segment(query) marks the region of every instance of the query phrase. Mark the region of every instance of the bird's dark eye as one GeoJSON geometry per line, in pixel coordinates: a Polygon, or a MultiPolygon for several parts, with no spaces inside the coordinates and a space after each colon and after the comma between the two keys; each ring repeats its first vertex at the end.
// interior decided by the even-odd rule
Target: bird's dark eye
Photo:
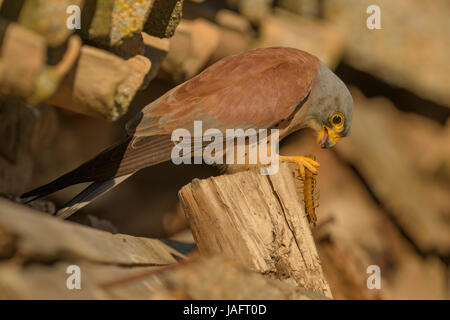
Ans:
{"type": "Polygon", "coordinates": [[[329,119],[329,120],[333,127],[337,130],[342,130],[342,129],[344,125],[345,118],[343,114],[339,112],[335,112],[329,119]]]}
{"type": "Polygon", "coordinates": [[[340,116],[334,116],[332,121],[333,121],[334,124],[340,124],[342,120],[340,116]]]}

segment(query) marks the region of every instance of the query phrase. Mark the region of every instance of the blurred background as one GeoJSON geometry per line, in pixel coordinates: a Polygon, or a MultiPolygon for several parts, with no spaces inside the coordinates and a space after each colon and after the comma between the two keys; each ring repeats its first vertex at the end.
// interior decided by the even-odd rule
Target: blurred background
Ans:
{"type": "MultiPolygon", "coordinates": [[[[317,227],[313,230],[326,277],[336,299],[449,299],[450,217],[450,50],[450,2],[446,0],[204,0],[168,1],[170,10],[145,21],[144,17],[151,2],[154,8],[164,1],[0,1],[1,45],[0,70],[0,194],[11,199],[30,189],[48,182],[82,163],[123,137],[125,122],[146,105],[173,87],[194,76],[221,58],[257,47],[286,46],[301,49],[318,56],[347,84],[353,96],[355,107],[351,136],[340,141],[333,150],[320,150],[315,143],[314,134],[306,130],[291,136],[281,143],[280,153],[284,155],[309,154],[312,147],[321,166],[318,178],[321,195],[317,227]],[[72,34],[66,27],[66,7],[71,4],[81,6],[81,29],[72,34]],[[381,266],[382,290],[368,290],[366,268],[371,265],[381,266]],[[379,5],[381,29],[369,29],[365,23],[372,14],[365,11],[372,4],[379,5]],[[102,24],[100,13],[110,10],[114,18],[109,24],[102,24]]],[[[184,215],[178,204],[178,190],[194,178],[203,178],[221,174],[216,168],[208,166],[181,166],[165,163],[141,171],[114,190],[72,216],[70,220],[97,228],[131,235],[192,241],[184,215]]],[[[85,186],[79,185],[62,191],[32,205],[51,214],[85,186]]]]}

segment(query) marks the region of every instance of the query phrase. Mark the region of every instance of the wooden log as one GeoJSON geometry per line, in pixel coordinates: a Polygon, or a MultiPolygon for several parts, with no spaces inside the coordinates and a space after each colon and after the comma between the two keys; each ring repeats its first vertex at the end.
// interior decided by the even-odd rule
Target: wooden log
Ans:
{"type": "Polygon", "coordinates": [[[45,65],[47,49],[45,39],[34,33],[15,23],[9,23],[2,19],[0,21],[1,27],[0,27],[3,38],[1,49],[2,53],[0,60],[0,95],[26,100],[33,94],[36,79],[45,65]]]}
{"type": "Polygon", "coordinates": [[[320,1],[323,20],[333,25],[332,29],[339,30],[345,35],[345,54],[343,62],[394,87],[403,88],[435,103],[450,108],[450,82],[448,78],[450,67],[448,63],[448,52],[450,52],[450,42],[447,35],[450,29],[450,18],[448,20],[449,2],[445,0],[434,1],[432,8],[424,1],[383,1],[375,2],[371,0],[340,0],[336,1],[320,1]],[[364,20],[362,14],[371,4],[378,4],[381,8],[381,29],[375,31],[364,26],[364,20]],[[416,17],[408,20],[404,17],[416,17]]]}
{"type": "Polygon", "coordinates": [[[162,38],[167,38],[172,36],[181,18],[182,6],[183,0],[141,0],[137,1],[123,0],[105,1],[107,0],[100,0],[96,1],[87,1],[82,13],[82,24],[81,33],[84,39],[94,42],[96,45],[112,47],[119,46],[128,38],[138,35],[143,31],[147,32],[148,34],[162,38]]]}
{"type": "Polygon", "coordinates": [[[69,39],[62,57],[55,65],[44,65],[40,71],[35,81],[32,95],[27,100],[28,103],[32,105],[36,105],[46,100],[55,93],[58,89],[62,80],[73,66],[76,62],[80,53],[81,44],[81,40],[78,35],[72,35],[69,39]]]}
{"type": "MultiPolygon", "coordinates": [[[[145,78],[140,88],[145,89],[151,80],[155,78],[158,71],[169,50],[169,46],[170,42],[169,39],[155,37],[143,32],[130,37],[125,38],[120,45],[114,46],[112,47],[99,45],[97,47],[111,52],[124,59],[130,59],[138,55],[144,56],[151,61],[151,69],[145,76],[145,78]]],[[[140,75],[143,72],[139,71],[140,75]]]]}
{"type": "Polygon", "coordinates": [[[185,19],[181,22],[175,34],[170,41],[170,50],[166,58],[162,64],[162,69],[169,74],[173,81],[180,83],[194,76],[202,70],[218,46],[220,40],[219,31],[216,25],[202,18],[189,21],[185,19]]]}
{"type": "Polygon", "coordinates": [[[18,299],[35,300],[88,299],[92,300],[105,299],[148,299],[153,289],[148,285],[148,279],[112,290],[108,292],[98,286],[99,283],[119,278],[132,276],[137,273],[148,271],[156,270],[161,267],[143,266],[138,266],[124,267],[117,265],[93,263],[85,260],[65,259],[54,261],[51,263],[34,263],[27,267],[24,267],[11,262],[4,263],[0,263],[0,299],[5,300],[14,300],[18,299]],[[80,271],[80,289],[69,290],[67,286],[67,280],[72,275],[67,273],[68,267],[73,265],[78,266],[80,271]]]}
{"type": "Polygon", "coordinates": [[[189,261],[184,260],[184,256],[159,240],[133,237],[119,234],[115,235],[51,217],[0,198],[0,298],[5,299],[244,299],[325,299],[326,297],[301,287],[265,277],[246,268],[229,259],[220,257],[204,258],[193,258],[189,261]],[[68,274],[66,269],[73,264],[80,268],[81,290],[68,290],[67,285],[68,274]],[[180,263],[176,263],[176,259],[182,259],[180,263]]]}
{"type": "Polygon", "coordinates": [[[57,90],[61,80],[67,73],[74,64],[77,59],[81,45],[81,39],[76,35],[71,36],[68,41],[66,47],[62,49],[60,57],[51,65],[46,63],[48,50],[46,40],[41,36],[15,23],[8,23],[2,19],[0,29],[4,36],[2,46],[2,55],[0,59],[0,95],[24,101],[32,105],[36,105],[45,100],[57,90]]]}
{"type": "Polygon", "coordinates": [[[151,64],[149,60],[142,56],[136,56],[127,60],[122,59],[106,51],[87,46],[83,46],[76,67],[72,69],[63,81],[60,88],[47,102],[63,108],[88,115],[100,117],[112,121],[117,119],[126,112],[135,94],[140,88],[147,73],[149,72],[151,64]]]}
{"type": "Polygon", "coordinates": [[[340,60],[344,50],[344,37],[339,31],[331,25],[321,21],[308,19],[285,10],[277,8],[272,15],[261,22],[260,29],[261,36],[257,43],[257,47],[282,46],[292,47],[306,51],[316,56],[328,66],[332,68],[336,67],[340,60]]]}
{"type": "Polygon", "coordinates": [[[267,17],[271,14],[272,7],[273,3],[273,0],[227,0],[227,2],[230,6],[238,8],[239,12],[252,22],[253,24],[257,25],[263,21],[267,17]]]}
{"type": "Polygon", "coordinates": [[[230,10],[223,9],[218,11],[214,18],[215,22],[218,24],[219,36],[219,43],[217,47],[214,51],[209,61],[209,64],[215,62],[227,56],[243,52],[250,49],[255,39],[255,33],[250,24],[244,17],[230,10]]]}
{"type": "MultiPolygon", "coordinates": [[[[107,293],[98,286],[100,282],[108,281],[147,270],[176,263],[178,259],[184,259],[184,255],[159,240],[135,237],[119,234],[113,234],[55,218],[31,209],[0,198],[0,299],[26,299],[111,298],[118,297],[107,293]],[[68,290],[66,284],[69,275],[65,272],[70,265],[80,266],[82,290],[68,290]]],[[[147,298],[150,290],[145,282],[130,289],[126,288],[120,292],[122,298],[147,298]]]]}
{"type": "Polygon", "coordinates": [[[41,148],[45,148],[55,135],[58,127],[56,115],[52,107],[43,105],[37,108],[31,108],[24,103],[19,101],[0,101],[0,108],[0,195],[17,196],[24,192],[28,186],[32,177],[34,160],[35,155],[41,148]]]}
{"type": "Polygon", "coordinates": [[[251,269],[275,278],[282,279],[318,293],[327,297],[331,297],[330,287],[323,275],[322,268],[307,220],[304,215],[292,172],[286,164],[281,164],[279,173],[268,176],[260,175],[258,171],[248,171],[200,180],[196,179],[181,189],[179,196],[200,252],[207,255],[222,254],[231,258],[251,269]]]}
{"type": "MultiPolygon", "coordinates": [[[[190,2],[186,2],[183,9],[183,17],[186,16],[186,20],[194,20],[200,17],[210,22],[215,22],[211,24],[219,35],[219,40],[217,45],[208,61],[209,65],[227,56],[232,55],[251,49],[252,45],[256,38],[256,33],[248,19],[236,12],[227,9],[219,8],[210,2],[198,3],[190,2]]],[[[192,33],[191,38],[198,37],[198,35],[192,33]]],[[[209,42],[208,38],[202,42],[204,43],[209,42]]],[[[185,51],[191,50],[188,46],[185,51]]]]}
{"type": "Polygon", "coordinates": [[[151,69],[151,64],[150,60],[140,54],[125,61],[126,66],[129,70],[129,74],[125,79],[119,86],[114,100],[114,105],[117,106],[118,112],[118,116],[120,116],[126,112],[137,91],[143,88],[145,80],[151,69]]]}
{"type": "Polygon", "coordinates": [[[213,18],[215,22],[219,25],[228,29],[237,31],[241,33],[247,33],[251,34],[254,33],[252,28],[250,22],[242,16],[235,12],[227,9],[221,9],[215,13],[213,18]]]}
{"type": "Polygon", "coordinates": [[[161,38],[169,38],[173,36],[178,25],[181,19],[182,13],[183,0],[155,0],[153,4],[152,9],[144,26],[143,31],[153,36],[161,38]]]}
{"type": "MultiPolygon", "coordinates": [[[[70,5],[75,5],[82,9],[84,0],[47,0],[43,1],[29,0],[24,0],[19,15],[17,18],[17,22],[24,27],[37,33],[44,37],[49,47],[56,47],[63,44],[66,40],[73,32],[74,30],[67,28],[67,20],[69,16],[66,11],[70,5]]],[[[11,13],[14,15],[14,9],[11,13]]]]}
{"type": "Polygon", "coordinates": [[[82,14],[81,21],[81,34],[83,38],[92,42],[98,45],[112,47],[120,45],[126,39],[140,34],[151,10],[154,0],[142,0],[138,1],[120,0],[109,1],[103,0],[86,1],[82,14]]]}
{"type": "Polygon", "coordinates": [[[142,36],[143,36],[144,50],[144,56],[148,58],[151,62],[151,68],[149,72],[145,77],[143,88],[147,87],[148,83],[155,78],[163,62],[166,57],[169,50],[170,43],[169,39],[162,39],[149,35],[143,31],[142,36]]]}
{"type": "Polygon", "coordinates": [[[6,263],[0,263],[0,298],[5,299],[202,299],[272,299],[327,299],[303,288],[265,277],[242,267],[232,261],[218,257],[196,259],[188,263],[173,264],[167,267],[149,266],[130,266],[125,268],[120,266],[107,264],[98,264],[83,260],[60,260],[50,264],[36,263],[26,267],[21,267],[10,262],[6,263]],[[79,266],[81,274],[81,290],[68,290],[66,285],[67,279],[70,275],[66,273],[67,267],[74,264],[79,266]]]}
{"type": "Polygon", "coordinates": [[[320,13],[321,7],[320,0],[280,0],[277,2],[277,6],[281,7],[294,13],[310,18],[320,18],[320,13]]]}
{"type": "Polygon", "coordinates": [[[437,150],[437,156],[432,159],[424,159],[422,162],[429,172],[432,172],[435,176],[440,178],[450,188],[450,152],[449,148],[442,148],[442,146],[446,146],[450,145],[450,119],[447,119],[446,125],[444,129],[440,133],[439,138],[435,136],[435,139],[438,139],[440,143],[436,143],[433,145],[433,149],[437,150]]]}
{"type": "Polygon", "coordinates": [[[175,258],[185,257],[159,240],[134,237],[120,234],[113,234],[52,217],[21,205],[0,198],[0,243],[10,243],[0,247],[0,256],[5,256],[7,252],[13,251],[13,255],[22,262],[31,261],[40,262],[60,260],[82,260],[102,264],[111,264],[121,266],[133,266],[166,265],[177,262],[175,258]]]}
{"type": "Polygon", "coordinates": [[[140,33],[133,36],[125,38],[121,43],[122,44],[112,47],[97,45],[98,48],[101,48],[109,51],[122,58],[127,59],[131,58],[137,55],[144,55],[144,51],[145,53],[143,38],[141,33],[140,33]]]}
{"type": "MultiPolygon", "coordinates": [[[[243,299],[259,300],[292,299],[299,300],[308,299],[326,299],[326,297],[300,287],[286,283],[282,281],[268,278],[245,268],[231,259],[216,256],[198,259],[193,259],[189,262],[176,265],[173,269],[165,271],[161,269],[155,272],[153,279],[147,277],[148,281],[152,287],[153,291],[149,298],[153,299],[222,299],[226,300],[243,299]]],[[[126,286],[125,285],[105,287],[106,291],[113,293],[126,286]]]]}

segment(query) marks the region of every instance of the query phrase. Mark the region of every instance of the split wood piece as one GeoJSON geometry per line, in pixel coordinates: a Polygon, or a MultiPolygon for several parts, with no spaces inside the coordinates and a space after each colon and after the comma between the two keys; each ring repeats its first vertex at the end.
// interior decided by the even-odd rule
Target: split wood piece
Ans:
{"type": "Polygon", "coordinates": [[[81,299],[85,300],[128,299],[148,299],[152,291],[148,285],[148,281],[137,282],[127,286],[124,285],[113,292],[107,292],[99,287],[99,283],[113,279],[120,278],[147,271],[156,270],[162,267],[132,266],[123,267],[121,266],[97,263],[81,260],[74,260],[69,259],[53,261],[50,263],[34,263],[27,266],[22,266],[9,261],[0,263],[0,299],[5,300],[32,300],[36,299],[43,300],[57,300],[81,299]],[[73,265],[78,266],[80,271],[80,289],[69,290],[66,283],[77,269],[71,269],[72,274],[67,273],[68,268],[73,265]]]}
{"type": "Polygon", "coordinates": [[[61,80],[73,66],[79,55],[81,44],[81,40],[76,34],[70,37],[59,61],[54,65],[47,65],[47,43],[43,37],[15,23],[8,23],[2,19],[0,29],[4,36],[1,48],[0,69],[0,94],[9,98],[14,98],[35,105],[45,100],[55,92],[58,88],[61,80]]]}
{"type": "Polygon", "coordinates": [[[145,24],[143,31],[151,35],[161,38],[169,38],[173,36],[178,25],[181,19],[182,14],[183,0],[155,0],[152,7],[151,11],[145,24]]]}
{"type": "Polygon", "coordinates": [[[134,97],[137,91],[141,90],[144,86],[146,77],[151,69],[151,61],[145,57],[140,55],[138,55],[125,61],[125,64],[129,70],[129,74],[128,75],[123,82],[119,85],[114,101],[115,106],[119,109],[118,117],[122,115],[126,112],[134,97]]]}
{"type": "Polygon", "coordinates": [[[0,263],[0,299],[203,299],[272,299],[327,299],[323,297],[300,287],[291,285],[278,280],[268,278],[244,268],[229,260],[218,257],[194,259],[192,262],[175,264],[168,267],[129,266],[125,267],[84,261],[61,260],[46,264],[36,263],[23,267],[8,260],[0,263]],[[66,273],[68,266],[75,264],[79,266],[81,274],[81,290],[68,290],[66,283],[70,275],[66,273]]]}
{"type": "Polygon", "coordinates": [[[149,82],[155,78],[161,66],[169,51],[170,43],[170,39],[163,39],[155,37],[143,32],[142,34],[144,46],[144,56],[148,58],[151,62],[151,67],[150,71],[146,76],[144,81],[143,88],[147,87],[149,82]]]}
{"type": "Polygon", "coordinates": [[[172,36],[181,18],[182,6],[183,0],[142,0],[138,1],[120,0],[108,1],[87,1],[82,14],[82,22],[81,33],[83,38],[95,43],[96,45],[112,47],[121,46],[123,42],[140,34],[144,31],[151,35],[163,38],[167,38],[172,36]]]}
{"type": "Polygon", "coordinates": [[[162,65],[163,70],[169,74],[176,83],[180,83],[191,78],[201,71],[211,57],[213,53],[219,45],[220,38],[219,29],[216,25],[202,18],[199,18],[191,21],[182,20],[174,36],[170,41],[170,50],[162,65]]]}
{"type": "Polygon", "coordinates": [[[241,300],[254,299],[258,300],[293,299],[299,300],[310,299],[327,299],[326,297],[297,286],[286,283],[279,280],[268,278],[247,269],[228,258],[217,256],[205,258],[195,259],[169,267],[147,272],[145,271],[135,275],[134,279],[129,277],[102,284],[102,288],[107,292],[117,296],[124,289],[138,285],[143,282],[152,289],[150,299],[196,299],[201,300],[208,299],[241,300]]]}
{"type": "Polygon", "coordinates": [[[126,39],[140,34],[151,10],[155,0],[142,0],[138,1],[120,0],[109,1],[101,0],[96,1],[87,1],[83,10],[81,18],[81,34],[84,39],[93,42],[97,45],[112,47],[121,45],[126,39]]]}
{"type": "Polygon", "coordinates": [[[250,34],[254,33],[251,25],[249,21],[242,16],[235,12],[227,9],[221,9],[214,14],[213,20],[219,25],[228,29],[237,31],[241,33],[250,33],[250,34]]]}
{"type": "Polygon", "coordinates": [[[152,63],[151,71],[146,75],[144,83],[142,87],[145,88],[148,84],[155,76],[162,62],[166,56],[169,48],[169,39],[153,37],[144,32],[125,38],[119,45],[113,46],[97,45],[98,48],[106,50],[124,59],[129,59],[137,55],[141,55],[147,57],[152,63]]]}
{"type": "Polygon", "coordinates": [[[66,40],[74,31],[67,27],[67,21],[70,20],[70,15],[75,13],[75,11],[66,12],[68,8],[73,5],[78,7],[80,11],[83,7],[83,0],[47,0],[43,1],[29,0],[23,1],[6,1],[2,8],[2,16],[11,21],[17,21],[20,25],[41,35],[47,42],[49,47],[56,47],[63,44],[66,40]]]}
{"type": "Polygon", "coordinates": [[[80,37],[77,35],[72,35],[69,39],[63,56],[56,65],[45,65],[41,70],[35,81],[33,93],[27,100],[27,104],[36,105],[43,101],[47,100],[51,96],[58,90],[62,79],[66,76],[69,71],[75,64],[80,53],[82,43],[80,37]]]}
{"type": "MultiPolygon", "coordinates": [[[[359,0],[320,1],[321,20],[333,25],[333,29],[338,30],[345,35],[345,54],[342,62],[395,88],[402,88],[426,100],[430,100],[437,104],[450,108],[450,83],[449,79],[450,67],[448,60],[450,49],[450,43],[448,35],[450,31],[450,19],[448,19],[449,1],[445,0],[433,1],[432,7],[425,1],[385,1],[359,0]],[[378,4],[381,9],[381,29],[376,32],[364,26],[365,20],[361,14],[372,4],[378,4]],[[408,19],[404,17],[414,17],[414,19],[408,19]]],[[[406,99],[406,93],[402,93],[405,97],[404,103],[417,110],[421,109],[425,112],[432,112],[431,105],[422,105],[421,100],[406,99]]],[[[439,117],[447,117],[449,110],[442,110],[439,117]]]]}
{"type": "Polygon", "coordinates": [[[305,17],[314,19],[315,18],[319,19],[321,12],[321,5],[320,0],[279,0],[276,5],[282,8],[305,17]]]}
{"type": "Polygon", "coordinates": [[[290,282],[328,297],[332,297],[329,286],[323,275],[322,268],[311,232],[304,214],[293,175],[287,164],[281,164],[278,174],[263,176],[257,171],[247,171],[200,180],[196,179],[181,189],[179,195],[183,207],[199,249],[201,253],[208,255],[222,254],[232,258],[250,269],[290,282]]]}
{"type": "Polygon", "coordinates": [[[46,147],[57,133],[58,123],[56,115],[53,107],[42,105],[37,108],[31,108],[23,102],[16,100],[5,100],[0,102],[0,190],[0,194],[11,196],[17,196],[26,191],[32,178],[34,160],[37,152],[46,147]]]}
{"type": "Polygon", "coordinates": [[[273,0],[227,0],[227,2],[230,6],[235,7],[239,10],[239,12],[254,24],[257,25],[261,23],[266,18],[271,14],[273,4],[273,0]]]}
{"type": "Polygon", "coordinates": [[[111,47],[107,46],[97,45],[97,47],[111,52],[120,57],[124,59],[128,59],[134,56],[139,55],[144,55],[145,51],[144,43],[143,41],[143,37],[141,33],[123,39],[120,45],[115,46],[111,47]]]}
{"type": "Polygon", "coordinates": [[[45,39],[33,32],[15,23],[9,23],[2,19],[0,21],[3,38],[1,46],[0,69],[0,95],[26,100],[33,95],[36,80],[41,71],[45,67],[47,50],[45,39]]]}
{"type": "Polygon", "coordinates": [[[48,103],[76,112],[99,117],[112,121],[117,120],[121,115],[125,114],[135,94],[140,88],[146,75],[149,71],[152,63],[146,58],[139,55],[127,60],[124,60],[108,52],[89,46],[82,46],[81,53],[79,59],[76,65],[65,78],[62,82],[60,89],[48,100],[48,103]]]}
{"type": "Polygon", "coordinates": [[[254,42],[256,37],[255,33],[250,24],[244,17],[232,11],[224,9],[220,9],[214,17],[214,21],[218,24],[219,36],[219,43],[217,47],[214,51],[209,61],[209,64],[215,62],[225,57],[249,50],[254,42]]]}
{"type": "Polygon", "coordinates": [[[0,199],[0,299],[87,299],[136,298],[146,299],[152,291],[144,281],[134,286],[124,286],[115,296],[100,288],[99,283],[163,267],[177,263],[177,259],[184,259],[184,256],[159,240],[143,238],[105,232],[58,219],[4,199],[0,199]],[[80,266],[82,290],[67,290],[67,268],[72,265],[80,266]]]}
{"type": "MultiPolygon", "coordinates": [[[[251,49],[256,38],[256,33],[248,19],[236,12],[226,9],[219,9],[210,2],[198,3],[190,2],[186,2],[183,9],[183,16],[186,16],[188,21],[198,17],[205,19],[210,22],[214,22],[213,26],[217,29],[219,36],[218,44],[208,61],[209,65],[225,57],[239,53],[251,49]]],[[[206,43],[210,41],[208,38],[202,42],[206,43]]],[[[192,37],[197,37],[197,34],[192,34],[192,37]]]]}
{"type": "Polygon", "coordinates": [[[322,21],[308,19],[285,10],[277,8],[272,15],[261,22],[260,31],[261,35],[256,44],[259,47],[284,46],[300,49],[310,53],[316,56],[329,67],[333,69],[339,64],[344,50],[344,38],[341,32],[332,25],[322,21]]]}
{"type": "Polygon", "coordinates": [[[185,258],[182,254],[171,248],[159,240],[135,237],[119,234],[113,234],[52,217],[21,205],[0,198],[0,258],[5,259],[14,259],[14,263],[23,263],[30,262],[43,263],[60,260],[73,261],[85,261],[93,263],[121,266],[155,266],[168,265],[176,262],[176,258],[185,258]]]}

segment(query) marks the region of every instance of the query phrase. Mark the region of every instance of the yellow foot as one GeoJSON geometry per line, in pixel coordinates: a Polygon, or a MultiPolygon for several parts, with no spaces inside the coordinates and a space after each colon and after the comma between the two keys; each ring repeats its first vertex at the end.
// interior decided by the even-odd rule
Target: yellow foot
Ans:
{"type": "Polygon", "coordinates": [[[320,164],[316,161],[309,157],[301,156],[279,156],[280,161],[292,162],[296,163],[299,169],[300,175],[303,180],[305,179],[305,168],[311,172],[313,174],[318,174],[318,170],[316,168],[320,166],[320,164]]]}

